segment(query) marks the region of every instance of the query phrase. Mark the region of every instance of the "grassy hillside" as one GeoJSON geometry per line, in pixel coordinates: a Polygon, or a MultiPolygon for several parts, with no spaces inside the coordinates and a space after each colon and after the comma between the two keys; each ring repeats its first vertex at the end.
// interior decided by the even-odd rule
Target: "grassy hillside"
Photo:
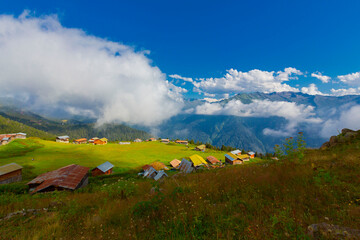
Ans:
{"type": "MultiPolygon", "coordinates": [[[[10,219],[0,222],[0,236],[5,239],[120,239],[309,239],[306,233],[309,225],[322,222],[353,228],[360,228],[360,184],[359,180],[360,164],[360,141],[354,138],[352,141],[323,151],[317,150],[308,150],[302,162],[275,161],[261,162],[212,170],[207,170],[183,176],[178,175],[160,183],[143,179],[131,174],[116,175],[108,177],[91,178],[89,187],[73,192],[58,192],[34,195],[22,194],[17,195],[4,193],[0,196],[0,216],[23,209],[39,209],[48,208],[48,211],[39,210],[38,214],[18,215],[10,219]]],[[[192,152],[181,146],[163,146],[158,143],[145,143],[144,146],[161,147],[161,152],[168,148],[180,155],[192,152]]],[[[56,149],[43,140],[38,142],[50,146],[36,149],[32,153],[56,149]]],[[[148,147],[143,155],[144,159],[155,157],[148,147]]],[[[66,149],[76,152],[71,146],[61,146],[61,152],[66,149]]],[[[8,161],[5,157],[0,161],[8,161]]]]}
{"type": "Polygon", "coordinates": [[[69,120],[65,122],[58,120],[48,119],[33,113],[26,111],[19,110],[13,107],[0,106],[0,115],[8,119],[22,123],[26,125],[42,131],[48,132],[51,134],[59,136],[60,135],[67,135],[74,139],[83,137],[87,138],[98,137],[106,137],[110,140],[132,140],[136,138],[140,138],[144,139],[152,137],[147,132],[139,130],[120,124],[106,124],[101,127],[96,127],[94,121],[90,122],[86,122],[74,120],[69,120]]]}
{"type": "Polygon", "coordinates": [[[184,145],[172,144],[167,145],[159,142],[149,142],[135,143],[128,145],[122,145],[111,143],[104,145],[96,145],[85,144],[81,145],[58,143],[51,141],[47,141],[39,139],[28,139],[24,140],[18,139],[5,146],[0,146],[0,165],[14,162],[25,166],[24,172],[26,176],[32,176],[64,166],[71,164],[77,164],[92,168],[97,166],[106,161],[109,161],[115,165],[114,172],[124,172],[133,169],[137,169],[144,165],[156,161],[160,161],[167,164],[175,158],[182,160],[183,157],[188,157],[194,154],[198,154],[204,157],[212,155],[220,159],[224,159],[224,152],[208,150],[204,153],[193,150],[194,146],[188,148],[184,145]]]}
{"type": "Polygon", "coordinates": [[[46,139],[49,139],[54,138],[55,140],[55,135],[45,132],[15,121],[0,116],[0,134],[7,133],[13,133],[22,132],[27,133],[28,138],[29,137],[38,137],[46,139]]]}

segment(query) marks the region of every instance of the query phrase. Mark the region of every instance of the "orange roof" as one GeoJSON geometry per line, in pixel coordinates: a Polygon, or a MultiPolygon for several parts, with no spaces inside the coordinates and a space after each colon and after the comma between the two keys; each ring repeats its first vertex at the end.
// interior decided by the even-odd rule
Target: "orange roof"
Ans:
{"type": "Polygon", "coordinates": [[[188,141],[184,140],[176,140],[176,143],[188,143],[188,141]]]}
{"type": "Polygon", "coordinates": [[[85,138],[79,138],[81,139],[77,139],[74,141],[78,142],[87,141],[87,139],[85,138]]]}
{"type": "Polygon", "coordinates": [[[163,163],[159,162],[155,162],[151,163],[151,165],[154,169],[158,171],[163,169],[168,170],[167,166],[163,163]]]}

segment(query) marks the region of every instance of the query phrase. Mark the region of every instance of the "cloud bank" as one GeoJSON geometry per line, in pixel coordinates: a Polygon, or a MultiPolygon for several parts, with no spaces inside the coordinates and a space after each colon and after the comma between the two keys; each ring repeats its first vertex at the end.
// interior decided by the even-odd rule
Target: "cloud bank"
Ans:
{"type": "Polygon", "coordinates": [[[315,109],[313,106],[309,106],[302,104],[297,104],[293,102],[261,100],[254,100],[250,104],[245,104],[238,100],[232,100],[225,104],[217,103],[205,103],[202,105],[196,107],[195,112],[196,114],[215,115],[230,115],[244,117],[269,117],[276,116],[285,118],[288,122],[284,129],[280,130],[275,130],[266,128],[263,132],[266,135],[286,136],[290,136],[294,134],[299,123],[310,123],[317,124],[323,121],[319,118],[315,117],[315,109]]]}
{"type": "Polygon", "coordinates": [[[33,108],[59,108],[67,110],[69,113],[86,115],[97,118],[99,124],[115,122],[121,122],[133,124],[141,124],[149,126],[155,125],[170,117],[175,115],[180,111],[182,104],[182,92],[186,91],[166,81],[166,76],[156,66],[152,66],[151,60],[146,56],[147,52],[137,52],[128,46],[89,35],[82,30],[63,27],[55,15],[39,17],[31,17],[26,12],[19,17],[0,15],[0,94],[13,96],[15,98],[24,100],[33,108]]]}

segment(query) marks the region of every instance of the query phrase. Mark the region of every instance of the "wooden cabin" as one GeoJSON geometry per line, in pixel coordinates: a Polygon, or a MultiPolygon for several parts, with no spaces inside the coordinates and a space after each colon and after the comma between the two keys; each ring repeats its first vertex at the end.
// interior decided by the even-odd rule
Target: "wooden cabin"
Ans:
{"type": "Polygon", "coordinates": [[[154,162],[150,164],[154,169],[158,171],[163,170],[169,170],[169,168],[163,163],[156,161],[158,162],[154,162]]]}
{"type": "Polygon", "coordinates": [[[226,155],[225,153],[225,162],[230,164],[233,165],[243,164],[243,161],[239,158],[238,157],[238,156],[231,153],[227,153],[226,155]]]}
{"type": "Polygon", "coordinates": [[[87,139],[86,138],[83,138],[79,139],[74,140],[73,144],[74,143],[75,144],[86,144],[87,143],[87,139]]]}
{"type": "Polygon", "coordinates": [[[59,136],[56,138],[56,142],[63,143],[69,143],[69,136],[59,136]]]}
{"type": "Polygon", "coordinates": [[[250,159],[255,157],[255,153],[253,152],[249,152],[247,153],[250,158],[250,159]]]}
{"type": "Polygon", "coordinates": [[[195,154],[189,157],[191,162],[192,162],[194,167],[197,167],[203,165],[207,165],[207,163],[202,157],[197,154],[195,154]]]}
{"type": "Polygon", "coordinates": [[[30,193],[33,194],[39,192],[47,192],[57,190],[73,190],[84,187],[88,184],[88,174],[89,168],[73,164],[72,164],[53,171],[42,174],[37,177],[31,181],[27,183],[30,189],[30,193]]]}
{"type": "Polygon", "coordinates": [[[12,163],[1,166],[0,167],[0,184],[6,184],[16,182],[18,182],[22,180],[22,169],[23,167],[15,163],[12,163]]]}
{"type": "Polygon", "coordinates": [[[109,175],[113,173],[113,169],[114,165],[109,162],[106,162],[102,164],[93,169],[92,169],[91,173],[92,171],[92,176],[105,175],[109,175]]]}
{"type": "Polygon", "coordinates": [[[134,142],[142,142],[142,140],[138,138],[133,141],[134,142]]]}
{"type": "Polygon", "coordinates": [[[96,145],[104,145],[108,143],[100,139],[96,139],[93,144],[96,145]]]}
{"type": "Polygon", "coordinates": [[[90,144],[94,144],[95,140],[96,140],[100,139],[97,137],[93,137],[95,138],[92,138],[88,141],[90,144]]]}
{"type": "Polygon", "coordinates": [[[241,153],[242,151],[238,149],[236,150],[229,152],[235,155],[241,155],[241,153]]]}
{"type": "Polygon", "coordinates": [[[218,159],[213,156],[208,156],[207,158],[207,162],[208,162],[213,165],[222,163],[218,160],[218,159]]]}
{"type": "Polygon", "coordinates": [[[170,140],[168,139],[161,139],[160,142],[163,143],[167,143],[165,144],[170,143],[170,140]]]}
{"type": "Polygon", "coordinates": [[[173,168],[178,168],[181,162],[180,160],[176,159],[175,159],[171,161],[170,164],[173,168]]]}
{"type": "Polygon", "coordinates": [[[184,140],[176,140],[176,142],[177,144],[188,145],[188,141],[184,140]]]}
{"type": "Polygon", "coordinates": [[[196,151],[200,151],[205,152],[206,148],[206,145],[202,144],[204,145],[200,145],[195,148],[196,151]]]}
{"type": "Polygon", "coordinates": [[[16,134],[15,138],[18,139],[26,139],[27,135],[26,133],[16,133],[16,134]]]}
{"type": "Polygon", "coordinates": [[[155,181],[157,181],[166,177],[168,177],[168,176],[162,169],[161,172],[160,170],[154,178],[155,181]]]}
{"type": "Polygon", "coordinates": [[[150,138],[149,141],[156,141],[156,139],[154,138],[150,138]]]}

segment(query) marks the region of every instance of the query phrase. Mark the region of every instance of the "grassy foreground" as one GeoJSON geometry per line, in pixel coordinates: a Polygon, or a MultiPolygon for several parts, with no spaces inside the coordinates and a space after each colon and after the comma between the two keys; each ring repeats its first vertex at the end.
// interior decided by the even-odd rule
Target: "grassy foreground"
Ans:
{"type": "MultiPolygon", "coordinates": [[[[89,187],[73,192],[58,192],[34,195],[5,193],[0,196],[0,216],[23,209],[49,209],[35,214],[18,215],[10,219],[0,222],[0,238],[5,239],[184,239],[309,239],[306,234],[307,226],[314,223],[325,222],[358,229],[360,225],[360,142],[357,140],[349,145],[343,145],[326,151],[308,150],[304,162],[262,162],[213,170],[206,170],[184,176],[178,175],[160,183],[139,178],[135,175],[119,173],[109,177],[90,178],[89,187]]],[[[182,154],[184,147],[178,146],[166,146],[181,151],[173,155],[182,154]]],[[[46,160],[46,148],[40,148],[33,151],[43,154],[46,160]]],[[[68,150],[75,151],[71,145],[68,150]]],[[[1,161],[7,159],[2,156],[1,161]]]]}

